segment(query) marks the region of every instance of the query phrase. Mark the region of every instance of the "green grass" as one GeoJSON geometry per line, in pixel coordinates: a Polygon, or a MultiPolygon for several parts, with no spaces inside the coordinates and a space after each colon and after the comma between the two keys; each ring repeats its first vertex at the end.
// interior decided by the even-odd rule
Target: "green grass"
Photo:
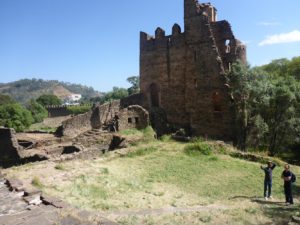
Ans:
{"type": "Polygon", "coordinates": [[[127,154],[126,156],[131,158],[139,156],[142,156],[153,153],[153,152],[157,151],[157,148],[154,146],[151,146],[147,147],[140,147],[138,148],[134,151],[127,154]]]}
{"type": "Polygon", "coordinates": [[[34,177],[31,182],[32,185],[38,188],[42,189],[44,186],[43,184],[38,177],[34,177]]]}
{"type": "MultiPolygon", "coordinates": [[[[264,173],[260,168],[260,163],[249,161],[248,157],[242,158],[231,157],[228,152],[232,152],[226,144],[198,139],[188,143],[179,143],[167,138],[159,141],[155,140],[143,142],[129,148],[129,154],[125,157],[90,160],[75,160],[54,166],[57,177],[55,186],[45,185],[54,182],[50,178],[41,176],[49,171],[46,166],[44,171],[37,171],[34,165],[25,171],[20,170],[29,177],[34,177],[32,184],[43,189],[46,193],[65,200],[77,207],[103,211],[135,210],[152,208],[156,209],[168,207],[181,207],[185,208],[194,206],[215,204],[228,205],[228,209],[222,211],[218,210],[191,213],[142,218],[128,217],[117,219],[122,224],[221,224],[226,221],[230,224],[240,224],[233,221],[237,221],[243,224],[264,224],[284,218],[288,220],[294,212],[292,207],[286,213],[284,206],[274,204],[267,204],[262,200],[264,173]],[[68,173],[67,181],[58,170],[66,169],[73,172],[68,173]],[[37,177],[41,177],[42,181],[37,177]]],[[[281,176],[283,168],[278,165],[273,172],[273,192],[274,202],[284,200],[281,176]]],[[[127,133],[139,132],[140,135],[151,136],[151,131],[126,130],[127,133]]],[[[294,188],[295,198],[299,199],[300,191],[298,182],[294,188]]],[[[299,177],[300,167],[293,166],[292,170],[299,177]]]]}
{"type": "Polygon", "coordinates": [[[64,164],[60,163],[54,166],[56,167],[53,167],[57,170],[66,171],[66,168],[64,164]]]}
{"type": "Polygon", "coordinates": [[[190,156],[207,155],[207,156],[212,154],[212,150],[211,146],[206,143],[202,142],[193,142],[195,143],[188,144],[184,149],[186,154],[190,156]]]}

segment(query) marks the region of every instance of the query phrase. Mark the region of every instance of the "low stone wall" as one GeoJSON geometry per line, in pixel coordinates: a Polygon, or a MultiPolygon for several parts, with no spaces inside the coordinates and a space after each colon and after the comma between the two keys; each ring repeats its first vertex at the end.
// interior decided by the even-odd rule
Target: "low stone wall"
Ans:
{"type": "Polygon", "coordinates": [[[57,129],[56,133],[58,136],[62,136],[75,137],[81,133],[93,129],[93,125],[92,118],[93,112],[92,110],[88,112],[87,113],[75,116],[61,123],[63,124],[57,129]]]}

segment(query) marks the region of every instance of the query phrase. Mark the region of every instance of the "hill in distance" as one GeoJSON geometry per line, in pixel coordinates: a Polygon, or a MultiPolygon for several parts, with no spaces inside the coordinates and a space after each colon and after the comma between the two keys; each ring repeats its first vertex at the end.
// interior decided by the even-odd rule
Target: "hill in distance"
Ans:
{"type": "Polygon", "coordinates": [[[10,96],[17,101],[25,105],[30,99],[35,99],[44,94],[53,94],[62,99],[71,94],[81,94],[84,99],[89,99],[93,97],[98,97],[103,95],[103,94],[93,89],[92,87],[88,87],[84,85],[58,81],[56,80],[29,79],[20,80],[8,83],[4,83],[0,84],[0,94],[5,94],[10,96]]]}

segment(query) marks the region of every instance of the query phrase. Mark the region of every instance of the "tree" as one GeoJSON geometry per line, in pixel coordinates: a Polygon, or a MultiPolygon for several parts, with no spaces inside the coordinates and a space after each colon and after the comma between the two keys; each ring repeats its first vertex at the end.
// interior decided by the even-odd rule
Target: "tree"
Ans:
{"type": "Polygon", "coordinates": [[[264,116],[267,123],[269,127],[268,138],[269,145],[269,149],[272,155],[274,155],[287,146],[291,145],[295,141],[300,129],[300,119],[299,115],[300,97],[299,99],[300,85],[293,77],[290,76],[286,78],[274,81],[274,87],[272,90],[270,97],[269,106],[265,110],[264,116]]]}
{"type": "Polygon", "coordinates": [[[8,95],[0,94],[0,105],[8,104],[15,103],[15,101],[8,95]]]}
{"type": "Polygon", "coordinates": [[[32,124],[33,120],[31,113],[26,109],[19,104],[17,103],[12,103],[14,104],[9,104],[1,105],[0,108],[0,126],[4,126],[6,127],[13,128],[18,132],[22,132],[32,124]]]}
{"type": "Polygon", "coordinates": [[[127,89],[118,87],[113,87],[113,90],[105,94],[103,98],[102,103],[114,100],[116,100],[124,98],[128,96],[128,92],[127,89]]]}
{"type": "Polygon", "coordinates": [[[49,94],[43,94],[45,95],[41,95],[36,101],[40,104],[45,107],[51,105],[61,105],[62,103],[62,102],[57,96],[49,94]]]}
{"type": "Polygon", "coordinates": [[[288,65],[288,71],[290,75],[294,77],[299,81],[300,79],[300,57],[296,57],[292,59],[288,65]]]}
{"type": "Polygon", "coordinates": [[[139,76],[130,76],[132,77],[128,77],[127,80],[131,85],[131,86],[132,87],[128,88],[128,94],[130,95],[134,94],[139,93],[140,89],[139,84],[140,80],[139,76]]]}
{"type": "Polygon", "coordinates": [[[47,117],[48,113],[46,109],[40,104],[35,100],[31,99],[29,103],[27,107],[27,108],[31,113],[34,120],[34,123],[38,123],[43,121],[43,119],[47,117]]]}
{"type": "Polygon", "coordinates": [[[233,107],[235,112],[237,141],[236,141],[239,148],[244,151],[246,150],[247,131],[248,125],[248,115],[249,113],[248,102],[250,94],[250,80],[252,75],[250,71],[250,65],[245,65],[240,62],[232,64],[232,68],[227,75],[229,87],[230,87],[230,92],[233,99],[233,107]]]}
{"type": "Polygon", "coordinates": [[[290,61],[288,59],[284,58],[280,59],[272,60],[272,62],[268,64],[261,67],[261,69],[262,69],[268,73],[268,74],[276,77],[281,76],[286,76],[288,73],[288,68],[290,61]]]}

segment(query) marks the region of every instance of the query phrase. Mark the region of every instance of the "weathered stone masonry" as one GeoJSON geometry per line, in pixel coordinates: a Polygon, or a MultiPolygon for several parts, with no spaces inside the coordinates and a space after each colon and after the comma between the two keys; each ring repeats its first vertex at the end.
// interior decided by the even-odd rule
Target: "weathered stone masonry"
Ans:
{"type": "Polygon", "coordinates": [[[230,105],[231,100],[229,95],[225,77],[226,73],[230,68],[232,63],[239,59],[243,62],[246,62],[246,47],[238,40],[234,37],[230,24],[226,21],[217,21],[217,10],[210,4],[201,4],[194,0],[184,0],[184,32],[182,32],[179,25],[175,24],[172,29],[172,35],[166,36],[163,29],[157,28],[153,37],[143,32],[140,35],[140,79],[141,93],[145,99],[143,106],[148,110],[158,107],[163,109],[166,113],[168,122],[181,127],[189,128],[194,135],[202,135],[229,140],[233,140],[233,125],[234,115],[231,110],[230,105]]]}

